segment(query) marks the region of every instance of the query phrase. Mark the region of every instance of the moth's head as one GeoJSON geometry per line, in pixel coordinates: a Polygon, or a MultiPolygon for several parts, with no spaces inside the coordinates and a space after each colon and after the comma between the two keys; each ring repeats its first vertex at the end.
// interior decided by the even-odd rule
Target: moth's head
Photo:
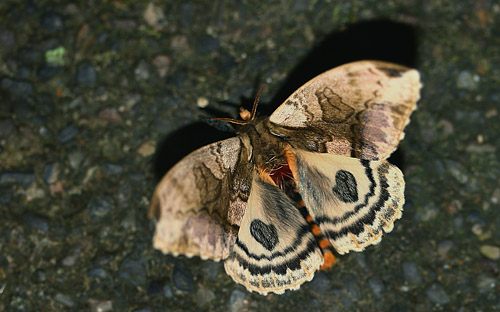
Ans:
{"type": "Polygon", "coordinates": [[[255,117],[257,109],[259,99],[262,88],[258,90],[258,92],[255,99],[253,105],[252,110],[251,112],[246,109],[242,108],[240,108],[240,116],[241,120],[237,119],[229,118],[214,118],[214,120],[224,121],[227,122],[240,125],[245,125],[253,121],[255,117]]]}

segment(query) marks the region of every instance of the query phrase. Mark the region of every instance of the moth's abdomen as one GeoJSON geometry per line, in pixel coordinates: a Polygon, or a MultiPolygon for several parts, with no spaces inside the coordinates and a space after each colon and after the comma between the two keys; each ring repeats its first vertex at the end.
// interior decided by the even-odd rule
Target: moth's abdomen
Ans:
{"type": "Polygon", "coordinates": [[[314,236],[319,247],[320,248],[324,258],[324,262],[320,269],[327,269],[333,266],[336,261],[336,259],[332,251],[333,247],[327,237],[323,233],[318,224],[310,214],[297,188],[297,185],[290,167],[295,168],[295,161],[292,155],[288,149],[285,154],[287,163],[281,165],[276,169],[271,171],[270,177],[273,181],[275,185],[279,186],[292,201],[296,203],[296,207],[299,211],[307,223],[310,231],[314,236]]]}

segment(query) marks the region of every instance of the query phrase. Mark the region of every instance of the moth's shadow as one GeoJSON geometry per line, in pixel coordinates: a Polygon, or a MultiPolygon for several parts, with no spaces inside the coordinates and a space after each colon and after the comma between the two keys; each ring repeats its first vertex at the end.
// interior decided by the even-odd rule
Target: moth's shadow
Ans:
{"type": "MultiPolygon", "coordinates": [[[[354,24],[339,31],[332,32],[306,55],[291,72],[284,83],[269,103],[261,103],[259,110],[260,114],[268,116],[293,92],[310,79],[327,70],[352,61],[370,59],[388,61],[411,67],[415,67],[417,45],[417,39],[415,30],[411,25],[384,20],[374,20],[354,24]]],[[[220,131],[203,123],[199,122],[180,129],[166,137],[159,145],[154,161],[154,173],[158,179],[171,167],[184,156],[197,148],[210,143],[233,136],[234,134],[220,131]]],[[[404,154],[398,149],[391,157],[390,161],[403,169],[404,165],[404,154]]],[[[251,103],[254,99],[241,99],[246,104],[251,103]]]]}
{"type": "Polygon", "coordinates": [[[203,122],[196,122],[171,133],[164,138],[158,145],[154,158],[153,168],[156,179],[160,180],[163,175],[180,160],[189,153],[205,145],[221,140],[229,138],[234,136],[234,133],[222,131],[203,122]]]}

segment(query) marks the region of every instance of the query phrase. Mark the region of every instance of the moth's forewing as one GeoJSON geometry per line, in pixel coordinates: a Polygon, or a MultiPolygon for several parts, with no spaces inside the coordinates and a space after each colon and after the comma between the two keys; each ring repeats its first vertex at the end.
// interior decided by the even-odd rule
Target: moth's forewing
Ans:
{"type": "Polygon", "coordinates": [[[244,149],[239,138],[235,137],[208,145],[193,152],[178,163],[168,172],[157,186],[152,199],[149,213],[156,223],[156,229],[153,241],[154,247],[165,253],[170,253],[175,255],[182,254],[188,256],[199,256],[205,259],[221,260],[228,257],[230,249],[236,238],[237,230],[243,216],[250,187],[251,180],[248,174],[250,170],[248,162],[241,162],[241,157],[246,157],[244,149]]]}
{"type": "Polygon", "coordinates": [[[271,131],[280,136],[288,137],[292,146],[310,151],[323,152],[366,159],[385,159],[393,152],[404,135],[404,127],[408,124],[410,114],[416,107],[421,85],[418,71],[395,64],[377,61],[360,61],[341,66],[328,71],[312,79],[296,91],[270,116],[270,122],[276,126],[271,131]]]}

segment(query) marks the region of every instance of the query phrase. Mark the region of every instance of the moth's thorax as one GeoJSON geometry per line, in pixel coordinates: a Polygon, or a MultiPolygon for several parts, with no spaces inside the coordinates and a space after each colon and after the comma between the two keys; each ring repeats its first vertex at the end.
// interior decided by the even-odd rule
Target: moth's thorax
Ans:
{"type": "Polygon", "coordinates": [[[269,119],[266,117],[258,117],[248,124],[241,127],[238,131],[238,135],[241,139],[246,149],[247,149],[250,160],[257,168],[268,170],[275,168],[285,161],[283,148],[286,143],[280,138],[272,134],[269,129],[269,119]]]}

